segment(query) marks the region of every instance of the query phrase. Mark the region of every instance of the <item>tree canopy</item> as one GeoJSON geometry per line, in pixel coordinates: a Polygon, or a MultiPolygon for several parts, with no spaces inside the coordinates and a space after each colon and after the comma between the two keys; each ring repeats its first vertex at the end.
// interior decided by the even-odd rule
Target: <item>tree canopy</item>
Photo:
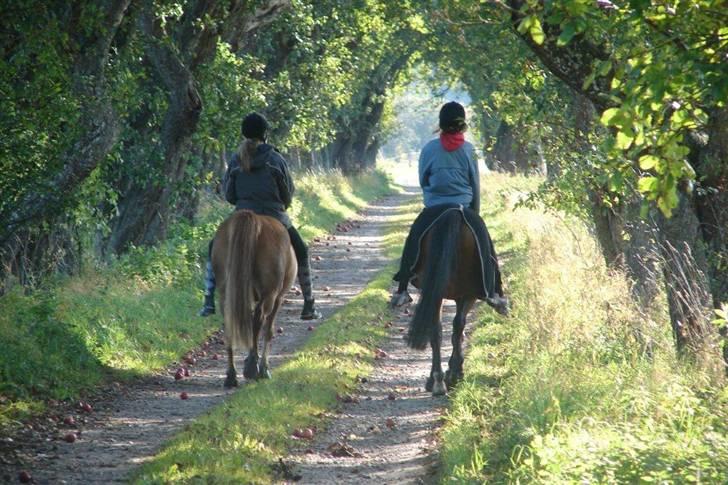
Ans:
{"type": "MultiPolygon", "coordinates": [[[[707,295],[698,307],[717,306],[728,299],[728,143],[728,16],[724,0],[561,0],[446,0],[429,2],[369,0],[238,0],[227,2],[200,0],[113,0],[64,3],[23,0],[7,5],[0,37],[1,143],[0,253],[3,287],[15,276],[26,284],[56,270],[73,271],[87,254],[101,259],[162,240],[173,221],[195,216],[200,191],[211,190],[238,142],[241,116],[257,109],[272,121],[272,140],[296,167],[334,166],[349,174],[372,166],[391,131],[394,96],[416,78],[434,90],[459,83],[471,98],[472,125],[491,168],[510,171],[550,173],[535,198],[555,208],[575,212],[593,223],[608,262],[627,269],[636,280],[646,279],[645,254],[659,254],[668,286],[681,284],[669,268],[686,257],[705,273],[707,295]]],[[[675,322],[696,320],[690,310],[673,297],[675,322]]]]}

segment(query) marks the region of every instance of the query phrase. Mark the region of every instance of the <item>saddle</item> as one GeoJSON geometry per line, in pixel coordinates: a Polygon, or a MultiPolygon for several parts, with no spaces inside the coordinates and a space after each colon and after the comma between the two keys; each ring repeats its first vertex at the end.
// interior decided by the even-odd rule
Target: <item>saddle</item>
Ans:
{"type": "MultiPolygon", "coordinates": [[[[484,299],[497,295],[502,296],[503,292],[497,257],[487,228],[482,218],[473,210],[458,204],[443,204],[423,209],[413,224],[409,239],[413,242],[411,250],[413,254],[409,257],[403,256],[407,261],[411,261],[410,268],[411,274],[418,264],[424,239],[440,218],[451,211],[457,211],[461,213],[465,224],[472,233],[477,245],[480,265],[481,283],[479,298],[484,299]]],[[[432,237],[439,237],[435,233],[432,237]]]]}

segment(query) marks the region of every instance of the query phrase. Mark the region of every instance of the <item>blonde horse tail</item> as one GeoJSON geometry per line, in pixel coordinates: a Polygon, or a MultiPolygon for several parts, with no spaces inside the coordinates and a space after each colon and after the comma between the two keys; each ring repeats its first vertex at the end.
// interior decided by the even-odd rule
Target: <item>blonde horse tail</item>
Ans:
{"type": "Polygon", "coordinates": [[[247,350],[252,347],[254,339],[253,305],[254,301],[253,275],[255,248],[260,230],[260,225],[256,216],[251,212],[242,210],[234,214],[229,239],[226,262],[227,266],[226,275],[224,318],[225,322],[225,334],[229,344],[233,349],[240,348],[247,350]]]}

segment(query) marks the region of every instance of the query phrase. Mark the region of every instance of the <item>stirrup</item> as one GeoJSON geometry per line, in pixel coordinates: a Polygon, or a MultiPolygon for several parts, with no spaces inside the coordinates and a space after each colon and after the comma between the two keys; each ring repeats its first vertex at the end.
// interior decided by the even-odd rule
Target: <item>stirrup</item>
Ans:
{"type": "Polygon", "coordinates": [[[406,289],[402,293],[398,292],[393,295],[391,299],[389,304],[390,308],[394,309],[402,306],[412,302],[413,300],[406,289]]]}
{"type": "Polygon", "coordinates": [[[509,316],[509,311],[510,303],[508,298],[501,296],[497,295],[493,297],[489,297],[485,299],[486,303],[492,307],[497,313],[503,316],[509,316]]]}
{"type": "Polygon", "coordinates": [[[300,319],[303,320],[314,320],[321,319],[322,315],[315,307],[315,300],[309,301],[304,301],[304,307],[301,314],[300,319]]]}

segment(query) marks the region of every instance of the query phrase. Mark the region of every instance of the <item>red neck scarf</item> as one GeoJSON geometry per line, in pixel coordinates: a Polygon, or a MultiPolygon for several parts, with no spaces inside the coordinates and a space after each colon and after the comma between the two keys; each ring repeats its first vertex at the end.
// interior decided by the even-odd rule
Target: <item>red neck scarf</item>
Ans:
{"type": "Polygon", "coordinates": [[[442,132],[440,135],[440,140],[443,147],[446,151],[451,152],[456,150],[462,146],[465,140],[463,132],[455,133],[448,133],[442,132]]]}

